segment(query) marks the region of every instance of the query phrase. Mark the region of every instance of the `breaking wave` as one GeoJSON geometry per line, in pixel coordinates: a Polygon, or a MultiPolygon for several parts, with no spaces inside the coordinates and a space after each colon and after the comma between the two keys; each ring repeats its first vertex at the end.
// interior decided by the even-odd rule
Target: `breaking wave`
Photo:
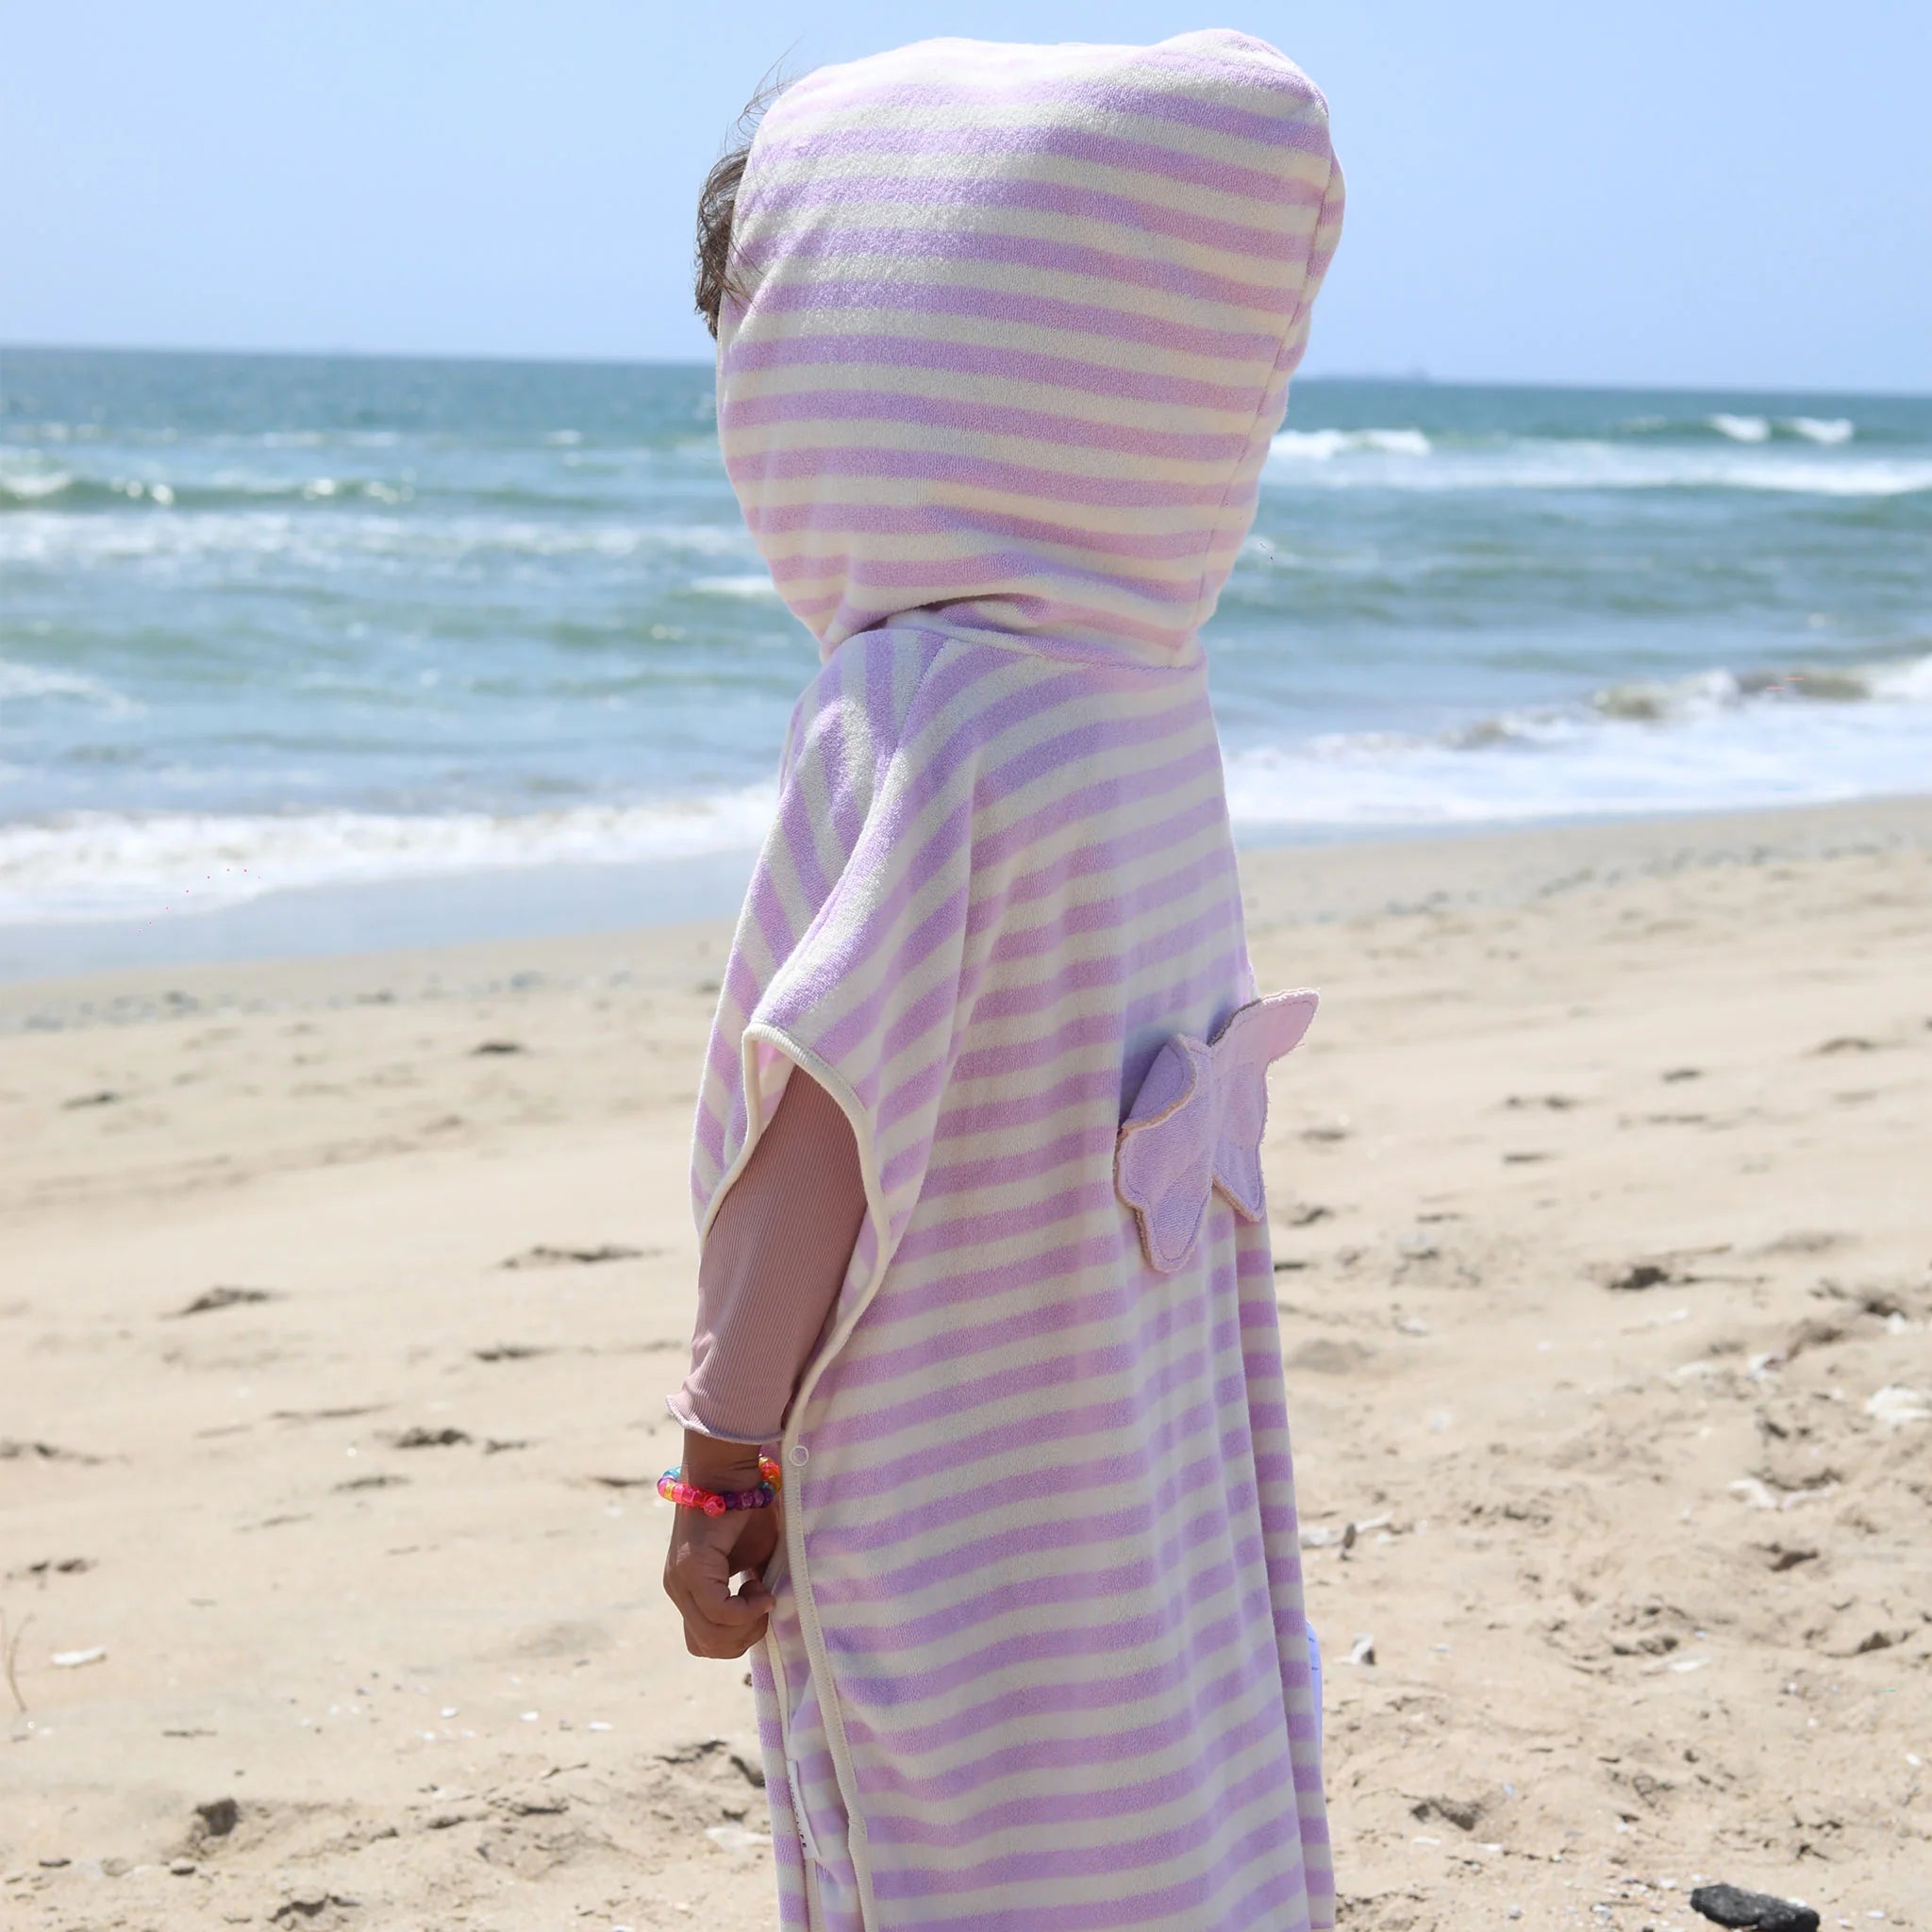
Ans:
{"type": "Polygon", "coordinates": [[[1850,452],[1856,431],[1849,419],[1772,419],[1719,413],[1699,426],[1712,433],[1686,436],[1684,425],[1633,423],[1620,436],[1456,438],[1411,428],[1287,430],[1274,438],[1262,475],[1274,487],[1423,491],[1734,491],[1788,492],[1836,497],[1889,497],[1932,491],[1932,458],[1850,452]]]}
{"type": "Polygon", "coordinates": [[[336,810],[295,814],[75,813],[39,823],[0,824],[0,924],[130,918],[158,913],[218,909],[271,891],[559,865],[615,864],[755,850],[775,807],[775,788],[763,785],[695,798],[511,815],[467,813],[410,815],[336,810]]]}
{"type": "Polygon", "coordinates": [[[1226,760],[1230,811],[1238,829],[1256,837],[1300,827],[1471,825],[1566,818],[1739,808],[1924,791],[1932,768],[1932,654],[1865,666],[1710,671],[1684,678],[1607,686],[1578,704],[1520,709],[1426,734],[1324,733],[1294,745],[1253,744],[1232,748],[1226,760]]]}

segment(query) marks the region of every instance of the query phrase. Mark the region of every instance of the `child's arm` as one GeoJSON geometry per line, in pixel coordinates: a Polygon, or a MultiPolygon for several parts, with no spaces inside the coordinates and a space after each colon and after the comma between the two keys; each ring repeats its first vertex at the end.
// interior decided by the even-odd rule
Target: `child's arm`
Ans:
{"type": "Polygon", "coordinates": [[[690,1375],[669,1406],[688,1431],[720,1440],[757,1447],[778,1440],[791,1393],[830,1313],[865,1211],[863,1185],[853,1132],[836,1100],[801,1070],[793,1069],[767,1129],[712,1220],[700,1262],[698,1312],[690,1375]]]}
{"type": "MultiPolygon", "coordinates": [[[[786,1407],[835,1303],[866,1208],[854,1135],[836,1101],[800,1070],[794,1070],[765,1133],[714,1217],[700,1261],[698,1315],[691,1374],[669,1406],[685,1426],[684,1479],[713,1491],[755,1488],[759,1446],[780,1438],[786,1407]]],[[[771,1600],[758,1575],[776,1547],[775,1509],[737,1510],[716,1518],[680,1507],[675,1518],[664,1585],[684,1617],[688,1648],[696,1656],[738,1657],[762,1637],[771,1600]],[[729,1579],[746,1571],[754,1574],[734,1597],[729,1579]]]]}

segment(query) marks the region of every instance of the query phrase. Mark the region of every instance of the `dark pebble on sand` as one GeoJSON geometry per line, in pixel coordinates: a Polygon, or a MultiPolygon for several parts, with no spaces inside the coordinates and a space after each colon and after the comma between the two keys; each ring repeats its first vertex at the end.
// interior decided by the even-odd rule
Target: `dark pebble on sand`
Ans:
{"type": "Polygon", "coordinates": [[[1699,1887],[1689,1895],[1691,1908],[1719,1924],[1741,1932],[1818,1932],[1821,1918],[1814,1908],[1726,1884],[1699,1887]]]}
{"type": "Polygon", "coordinates": [[[233,1831],[239,1821],[239,1804],[231,1797],[223,1797],[195,1807],[196,1815],[206,1835],[211,1837],[225,1837],[233,1831]]]}
{"type": "Polygon", "coordinates": [[[1640,1262],[1632,1264],[1607,1281],[1607,1287],[1616,1292],[1640,1292],[1657,1286],[1670,1284],[1677,1278],[1670,1268],[1654,1263],[1640,1262]]]}

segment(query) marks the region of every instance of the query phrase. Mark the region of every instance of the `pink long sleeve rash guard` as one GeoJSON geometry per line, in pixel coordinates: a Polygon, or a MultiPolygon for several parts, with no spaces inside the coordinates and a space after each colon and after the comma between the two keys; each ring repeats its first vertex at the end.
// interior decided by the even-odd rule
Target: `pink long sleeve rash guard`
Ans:
{"type": "Polygon", "coordinates": [[[766,1131],[720,1208],[706,1240],[699,1267],[699,1302],[690,1374],[668,1407],[686,1429],[723,1441],[762,1444],[778,1441],[791,1396],[830,1314],[866,1209],[861,1171],[852,1130],[837,1102],[803,1071],[794,1069],[766,1131]]]}

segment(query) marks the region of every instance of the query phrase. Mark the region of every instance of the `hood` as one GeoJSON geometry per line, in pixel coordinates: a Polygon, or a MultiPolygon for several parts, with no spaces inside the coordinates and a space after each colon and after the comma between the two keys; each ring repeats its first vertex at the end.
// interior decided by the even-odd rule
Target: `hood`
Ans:
{"type": "Polygon", "coordinates": [[[1339,239],[1343,196],[1322,94],[1292,63],[1262,41],[1217,29],[1146,46],[1009,45],[940,39],[808,75],[778,97],[757,132],[736,204],[732,259],[742,291],[719,318],[718,406],[724,460],[752,532],[784,599],[829,654],[847,638],[896,619],[1051,641],[1166,664],[1190,658],[1254,515],[1260,469],[1305,344],[1312,299],[1339,239]]]}

